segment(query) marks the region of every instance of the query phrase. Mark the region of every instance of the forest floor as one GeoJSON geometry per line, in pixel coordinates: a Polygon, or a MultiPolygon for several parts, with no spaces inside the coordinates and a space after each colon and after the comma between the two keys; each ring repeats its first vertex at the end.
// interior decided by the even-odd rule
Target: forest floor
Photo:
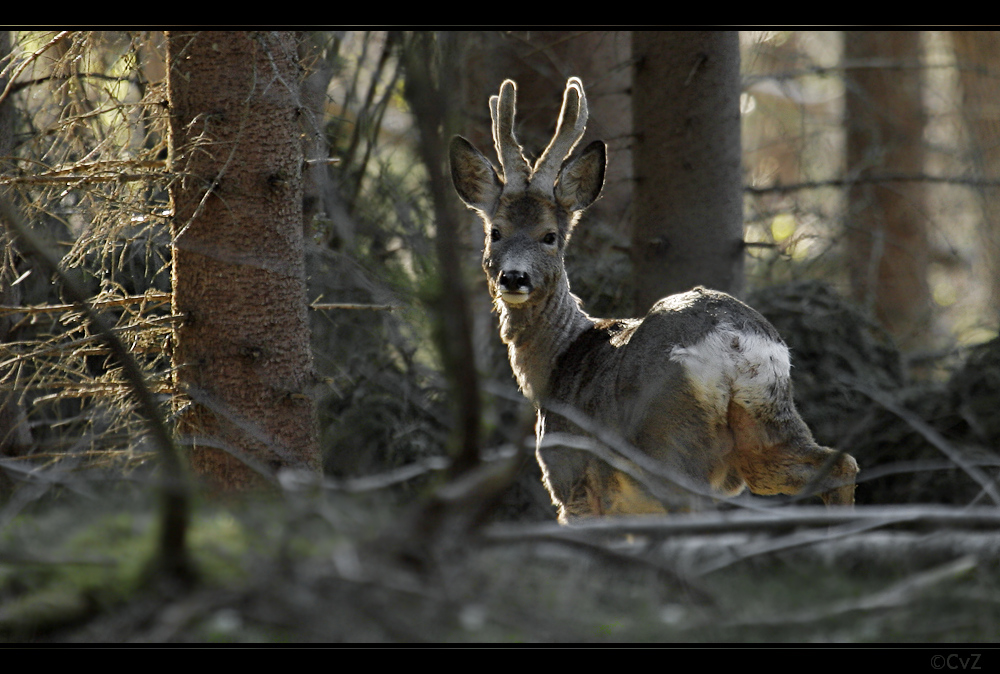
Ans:
{"type": "Polygon", "coordinates": [[[379,504],[378,498],[295,494],[197,506],[188,541],[200,575],[193,586],[149,581],[145,571],[154,555],[156,508],[146,489],[117,487],[117,494],[48,496],[21,510],[0,532],[0,643],[483,643],[506,644],[599,643],[906,643],[912,645],[998,642],[1000,635],[1000,539],[993,511],[920,507],[854,511],[857,517],[820,508],[785,508],[760,515],[744,510],[601,523],[572,529],[546,524],[489,526],[472,536],[453,537],[416,549],[404,543],[407,515],[379,504]]]}

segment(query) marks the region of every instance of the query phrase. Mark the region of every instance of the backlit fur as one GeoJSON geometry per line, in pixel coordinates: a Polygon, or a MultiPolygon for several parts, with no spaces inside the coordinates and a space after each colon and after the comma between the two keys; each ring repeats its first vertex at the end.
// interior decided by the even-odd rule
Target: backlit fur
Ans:
{"type": "Polygon", "coordinates": [[[517,383],[538,409],[537,456],[561,522],[592,516],[659,513],[703,507],[707,500],[735,495],[748,486],[756,494],[795,494],[816,479],[818,491],[827,504],[852,504],[857,464],[851,456],[817,445],[795,409],[792,398],[789,351],[774,328],[752,308],[726,294],[702,288],[662,299],[643,319],[607,320],[590,318],[570,290],[563,257],[574,224],[602,190],[607,154],[603,143],[593,142],[579,154],[567,156],[584,133],[587,107],[582,85],[575,77],[568,81],[556,135],[535,166],[527,161],[513,134],[516,87],[508,80],[490,103],[500,172],[466,140],[456,137],[451,146],[452,175],[458,195],[483,218],[485,237],[483,263],[517,383]]]}

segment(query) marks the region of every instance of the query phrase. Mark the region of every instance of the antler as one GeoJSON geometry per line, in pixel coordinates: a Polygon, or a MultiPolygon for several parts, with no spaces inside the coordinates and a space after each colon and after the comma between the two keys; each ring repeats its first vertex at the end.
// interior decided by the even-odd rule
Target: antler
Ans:
{"type": "Polygon", "coordinates": [[[520,146],[514,135],[514,120],[516,97],[516,84],[510,80],[505,80],[501,86],[499,96],[491,96],[489,102],[491,114],[493,138],[507,188],[522,189],[526,186],[529,178],[530,166],[524,157],[520,146]]]}
{"type": "Polygon", "coordinates": [[[588,117],[588,109],[582,83],[578,77],[571,77],[567,82],[557,127],[553,139],[536,163],[531,178],[532,184],[545,191],[551,190],[563,162],[567,158],[584,134],[588,117]]]}
{"type": "Polygon", "coordinates": [[[491,97],[489,101],[492,121],[492,132],[494,143],[504,176],[507,189],[524,189],[530,180],[533,186],[545,192],[550,192],[564,160],[568,157],[584,134],[588,117],[588,109],[582,83],[578,77],[571,77],[567,82],[556,131],[548,146],[532,168],[523,155],[523,151],[514,134],[514,120],[516,105],[516,84],[510,80],[505,80],[501,86],[499,94],[491,97]]]}

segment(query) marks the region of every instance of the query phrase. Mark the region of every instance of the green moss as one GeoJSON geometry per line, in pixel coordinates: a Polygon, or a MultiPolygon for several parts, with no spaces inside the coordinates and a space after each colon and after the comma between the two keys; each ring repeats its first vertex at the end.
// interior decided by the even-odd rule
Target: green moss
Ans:
{"type": "MultiPolygon", "coordinates": [[[[147,570],[156,553],[157,521],[144,506],[133,503],[107,513],[107,504],[82,509],[79,504],[64,503],[45,512],[21,515],[0,536],[0,637],[19,639],[85,619],[90,615],[130,600],[143,589],[147,570]]],[[[261,539],[265,529],[252,531],[228,511],[203,511],[194,516],[188,535],[189,548],[203,583],[213,585],[233,584],[246,577],[246,561],[254,551],[266,547],[261,539]]]]}

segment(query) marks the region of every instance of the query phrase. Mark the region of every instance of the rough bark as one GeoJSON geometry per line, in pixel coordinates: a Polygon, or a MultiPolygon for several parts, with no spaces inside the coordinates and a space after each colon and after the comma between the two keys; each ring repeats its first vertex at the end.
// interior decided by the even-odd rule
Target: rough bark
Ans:
{"type": "Polygon", "coordinates": [[[633,85],[635,204],[635,222],[632,244],[637,312],[644,312],[660,297],[701,285],[739,295],[743,289],[743,221],[739,99],[740,93],[738,33],[714,31],[644,32],[633,33],[633,54],[636,62],[633,85]]]}
{"type": "Polygon", "coordinates": [[[192,400],[178,418],[178,431],[190,440],[192,467],[221,488],[243,488],[260,484],[260,478],[286,466],[318,471],[320,463],[313,401],[304,392],[313,376],[306,303],[302,221],[302,146],[299,126],[298,77],[295,34],[288,32],[205,32],[173,31],[166,33],[170,121],[170,169],[176,176],[170,191],[173,213],[173,310],[186,318],[176,331],[173,352],[176,385],[192,400]]]}
{"type": "MultiPolygon", "coordinates": [[[[874,315],[905,350],[924,344],[930,317],[930,297],[927,275],[929,259],[923,184],[918,182],[870,184],[862,181],[851,186],[848,196],[847,260],[854,298],[874,315]]],[[[847,172],[850,177],[883,176],[895,173],[913,175],[923,172],[924,152],[922,141],[925,123],[920,70],[920,33],[911,31],[852,31],[844,33],[844,56],[846,71],[847,172]]]]}

